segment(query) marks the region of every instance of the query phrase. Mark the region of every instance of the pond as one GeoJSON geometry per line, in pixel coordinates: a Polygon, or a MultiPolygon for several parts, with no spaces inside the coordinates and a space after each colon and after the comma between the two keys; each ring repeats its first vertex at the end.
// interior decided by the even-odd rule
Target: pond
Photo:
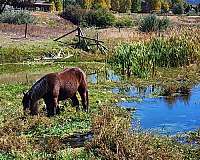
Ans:
{"type": "Polygon", "coordinates": [[[117,105],[126,108],[130,108],[134,107],[136,110],[133,114],[132,126],[136,126],[139,124],[143,131],[150,131],[156,133],[168,135],[174,135],[178,133],[182,133],[200,128],[200,85],[196,85],[191,89],[189,94],[185,95],[164,96],[156,97],[152,97],[153,92],[159,92],[160,87],[149,86],[145,88],[137,88],[133,86],[129,87],[125,89],[115,88],[111,91],[114,93],[122,93],[129,96],[134,97],[134,99],[138,98],[138,100],[128,101],[123,101],[118,103],[117,105]]]}

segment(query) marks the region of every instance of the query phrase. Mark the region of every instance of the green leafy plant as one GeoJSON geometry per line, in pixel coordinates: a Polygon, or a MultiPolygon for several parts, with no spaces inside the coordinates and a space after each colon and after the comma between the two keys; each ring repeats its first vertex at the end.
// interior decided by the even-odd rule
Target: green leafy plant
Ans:
{"type": "Polygon", "coordinates": [[[21,24],[32,23],[36,22],[36,18],[33,16],[32,16],[30,12],[26,11],[5,11],[7,12],[3,12],[0,16],[0,22],[2,23],[17,24],[21,24]]]}

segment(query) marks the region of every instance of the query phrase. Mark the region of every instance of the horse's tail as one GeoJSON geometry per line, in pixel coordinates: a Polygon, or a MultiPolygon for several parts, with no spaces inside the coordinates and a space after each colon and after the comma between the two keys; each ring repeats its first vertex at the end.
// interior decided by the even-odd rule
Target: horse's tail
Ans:
{"type": "Polygon", "coordinates": [[[86,108],[87,106],[86,110],[89,111],[89,104],[88,91],[87,77],[84,71],[80,69],[82,77],[81,75],[82,79],[81,77],[81,84],[85,91],[86,96],[85,94],[86,98],[85,96],[86,104],[86,108]]]}

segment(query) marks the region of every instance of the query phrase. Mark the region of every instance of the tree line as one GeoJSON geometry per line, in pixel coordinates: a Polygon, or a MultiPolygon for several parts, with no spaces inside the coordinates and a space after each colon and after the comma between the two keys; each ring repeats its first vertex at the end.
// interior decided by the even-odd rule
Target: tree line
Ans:
{"type": "MultiPolygon", "coordinates": [[[[51,3],[53,7],[51,10],[54,10],[61,11],[63,6],[66,7],[70,4],[76,5],[80,5],[82,7],[86,9],[92,9],[103,8],[122,13],[129,12],[137,12],[135,13],[142,12],[149,12],[153,11],[158,12],[162,11],[163,12],[167,12],[174,7],[178,6],[180,8],[188,8],[189,10],[189,5],[184,1],[186,0],[45,0],[50,3],[51,3]]],[[[10,5],[14,7],[18,7],[23,8],[28,6],[32,4],[33,0],[0,0],[0,14],[4,10],[6,5],[10,5]]]]}
{"type": "MultiPolygon", "coordinates": [[[[185,0],[78,0],[75,2],[85,8],[89,9],[94,8],[101,8],[110,9],[114,11],[122,13],[129,12],[140,12],[161,11],[161,10],[165,12],[170,11],[168,10],[172,8],[176,5],[179,5],[187,7],[187,2],[186,4],[185,0]]],[[[69,3],[71,1],[69,0],[65,0],[69,3]]]]}

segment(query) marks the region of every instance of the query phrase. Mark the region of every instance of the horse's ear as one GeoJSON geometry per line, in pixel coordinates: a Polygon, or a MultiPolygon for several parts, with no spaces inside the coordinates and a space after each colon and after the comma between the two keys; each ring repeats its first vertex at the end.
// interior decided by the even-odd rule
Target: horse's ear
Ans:
{"type": "Polygon", "coordinates": [[[25,92],[25,91],[23,91],[23,95],[27,94],[25,92]]]}

